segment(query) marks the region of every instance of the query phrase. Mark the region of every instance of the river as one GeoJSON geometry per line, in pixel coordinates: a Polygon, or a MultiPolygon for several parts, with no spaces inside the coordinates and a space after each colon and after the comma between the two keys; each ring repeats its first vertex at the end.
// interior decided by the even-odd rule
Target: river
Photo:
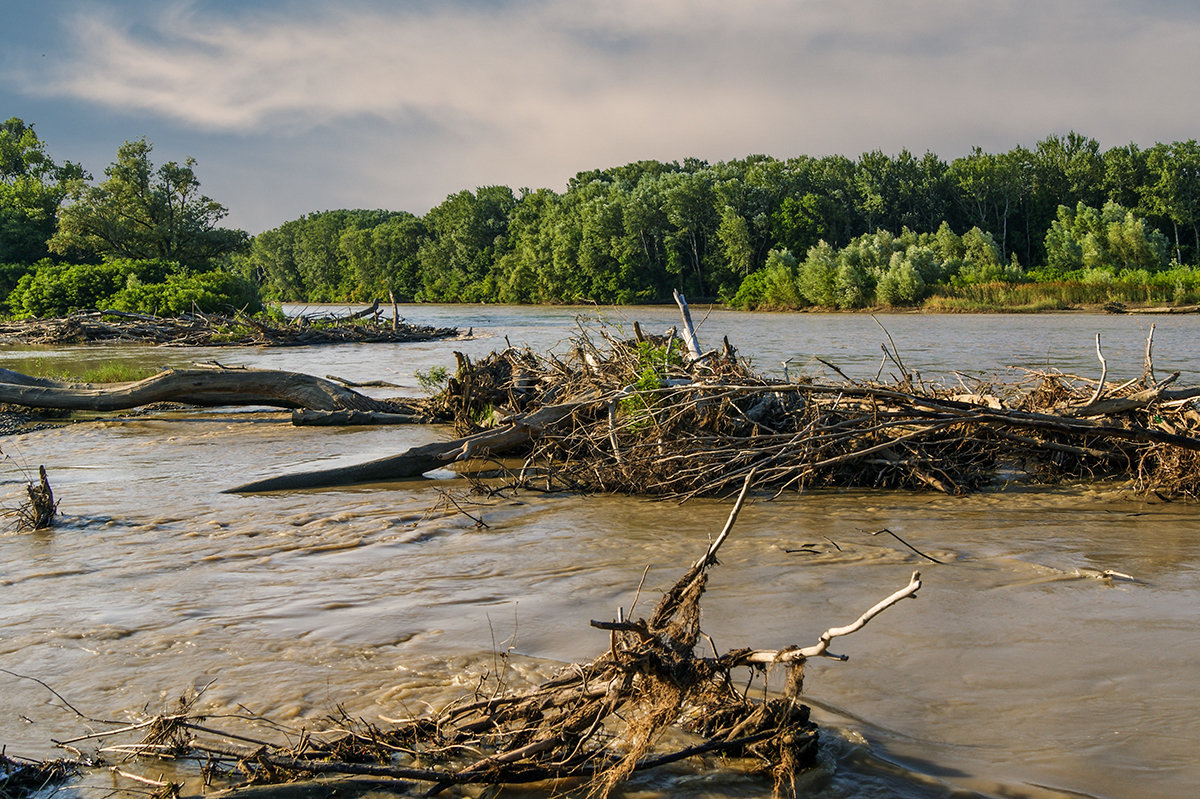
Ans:
{"type": "MultiPolygon", "coordinates": [[[[262,476],[379,458],[446,433],[429,427],[295,428],[278,412],[214,409],[92,421],[2,438],[6,506],[21,498],[21,469],[45,464],[60,502],[61,524],[46,532],[0,535],[0,669],[42,680],[88,716],[119,719],[165,708],[184,692],[208,686],[201,703],[208,713],[245,707],[288,723],[321,717],[339,705],[362,718],[401,716],[464,691],[508,649],[514,679],[534,679],[566,661],[592,658],[608,644],[587,622],[628,606],[647,565],[646,594],[667,587],[722,526],[729,505],[708,500],[677,504],[625,497],[552,495],[470,496],[452,475],[394,484],[254,496],[222,495],[221,490],[262,476]],[[487,525],[482,528],[444,501],[445,491],[487,525]]],[[[1007,487],[960,499],[924,494],[836,491],[757,499],[745,509],[711,579],[702,625],[721,649],[813,644],[824,628],[849,622],[921,569],[926,587],[835,647],[851,660],[809,662],[805,693],[823,730],[822,766],[802,781],[802,796],[1192,797],[1200,780],[1200,517],[1195,505],[1130,496],[1107,486],[1007,487]],[[943,563],[918,557],[883,528],[943,563]],[[1107,569],[1135,579],[1098,579],[1107,569]]],[[[1014,380],[1013,366],[1099,376],[1094,335],[1100,333],[1110,381],[1141,375],[1150,318],[1098,315],[987,316],[765,314],[694,310],[703,344],[716,347],[724,335],[763,371],[832,378],[817,356],[857,378],[878,373],[887,328],[907,366],[930,379],[952,379],[956,370],[1014,380]]],[[[474,339],[450,342],[273,349],[73,348],[0,350],[0,366],[21,370],[58,362],[123,359],[163,366],[207,360],[399,383],[417,394],[416,371],[452,363],[455,348],[477,357],[506,344],[561,350],[579,323],[664,330],[678,318],[674,310],[414,306],[401,309],[410,322],[471,327],[474,339]]],[[[0,742],[12,756],[54,756],[52,742],[88,728],[41,684],[0,671],[0,742]]],[[[627,796],[769,796],[769,784],[732,773],[679,770],[634,781],[627,796]]],[[[1182,372],[1181,385],[1200,382],[1197,317],[1160,317],[1153,337],[1156,373],[1182,372]]],[[[111,782],[92,776],[80,790],[102,796],[111,782]]]]}

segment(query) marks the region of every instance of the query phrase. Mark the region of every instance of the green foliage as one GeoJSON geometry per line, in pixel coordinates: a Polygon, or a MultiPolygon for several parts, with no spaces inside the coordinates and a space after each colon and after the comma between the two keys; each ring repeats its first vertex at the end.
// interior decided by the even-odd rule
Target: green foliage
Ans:
{"type": "Polygon", "coordinates": [[[932,154],[865,152],[856,161],[841,156],[780,159],[759,155],[724,163],[644,161],[578,173],[562,192],[490,186],[454,193],[422,217],[378,211],[334,211],[312,214],[257,236],[247,254],[234,258],[233,270],[260,283],[269,299],[311,301],[366,300],[391,294],[401,301],[541,303],[632,303],[669,301],[674,288],[696,299],[716,297],[743,308],[815,306],[846,309],[919,302],[938,287],[1013,282],[1085,268],[1155,271],[1164,267],[1159,229],[1172,231],[1175,261],[1200,260],[1200,179],[1200,147],[1189,141],[1143,151],[1132,145],[1101,153],[1097,141],[1073,132],[1003,153],[974,152],[948,163],[932,154]],[[1127,210],[1092,240],[1072,238],[1079,251],[1073,263],[1062,262],[1064,247],[1046,233],[1058,219],[1058,206],[1102,208],[1108,200],[1127,210]],[[788,266],[777,253],[805,253],[800,263],[788,266]],[[1023,269],[1050,262],[1049,273],[1023,269]]]}
{"type": "Polygon", "coordinates": [[[244,278],[220,269],[196,273],[164,260],[111,259],[100,264],[56,264],[46,261],[22,277],[6,299],[10,312],[19,317],[62,316],[82,310],[106,308],[159,315],[176,315],[197,310],[205,312],[245,309],[251,314],[261,309],[256,286],[244,278]]]}
{"type": "Polygon", "coordinates": [[[119,310],[165,316],[175,316],[192,312],[228,312],[232,309],[242,310],[253,315],[262,309],[256,286],[242,277],[223,270],[214,270],[195,274],[181,271],[168,274],[162,283],[143,283],[134,275],[130,275],[124,288],[109,299],[109,307],[119,310]]]}
{"type": "Polygon", "coordinates": [[[189,157],[182,165],[172,161],[155,169],[149,158],[153,146],[144,139],[126,142],[118,149],[117,158],[105,171],[106,180],[98,186],[86,186],[82,178],[72,182],[71,203],[59,211],[57,230],[47,243],[51,251],[60,254],[80,252],[108,258],[168,259],[189,267],[203,267],[244,248],[248,238],[243,231],[216,227],[227,212],[227,208],[199,193],[200,185],[193,168],[196,162],[189,157]]]}
{"type": "Polygon", "coordinates": [[[879,278],[876,285],[876,297],[879,304],[887,306],[913,305],[924,298],[927,284],[919,266],[927,261],[928,250],[919,251],[918,248],[911,248],[918,251],[915,259],[907,254],[895,253],[888,268],[879,278]]]}
{"type": "Polygon", "coordinates": [[[128,277],[137,273],[127,267],[128,262],[108,262],[100,264],[66,265],[47,263],[22,277],[7,298],[10,312],[19,317],[63,316],[80,310],[97,308],[124,286],[128,277]]]}
{"type": "Polygon", "coordinates": [[[49,378],[76,383],[115,383],[136,382],[150,377],[160,372],[159,368],[125,360],[96,360],[91,357],[80,361],[57,358],[32,357],[19,359],[13,365],[18,371],[32,376],[49,378]]]}
{"type": "Polygon", "coordinates": [[[0,124],[0,261],[23,264],[30,264],[49,256],[46,241],[54,234],[56,213],[74,183],[86,177],[82,168],[69,162],[59,165],[52,160],[32,126],[15,117],[0,124]]]}
{"type": "MultiPolygon", "coordinates": [[[[681,367],[683,363],[682,353],[675,347],[673,341],[661,346],[648,341],[642,341],[637,344],[635,361],[633,368],[636,378],[631,385],[632,392],[653,392],[665,385],[669,370],[671,366],[681,367]]],[[[658,401],[652,394],[637,393],[620,401],[619,407],[623,413],[633,416],[640,416],[658,401]]],[[[644,421],[648,423],[649,416],[644,421]]]]}
{"type": "Polygon", "coordinates": [[[800,294],[807,303],[825,307],[839,307],[838,274],[841,265],[837,254],[829,244],[823,241],[809,249],[804,262],[799,266],[797,283],[800,294]]]}
{"type": "Polygon", "coordinates": [[[1109,303],[1185,305],[1200,304],[1200,270],[1193,267],[1175,267],[1156,273],[1135,270],[1114,275],[1106,270],[1078,270],[1061,279],[1018,283],[1000,282],[940,287],[926,304],[932,310],[953,311],[1029,311],[1061,310],[1087,305],[1097,305],[1109,303]]]}
{"type": "Polygon", "coordinates": [[[1143,270],[1154,272],[1166,268],[1170,243],[1161,233],[1148,227],[1144,219],[1137,218],[1132,211],[1110,201],[1099,210],[1079,202],[1073,210],[1065,206],[1059,206],[1056,218],[1046,235],[1047,264],[1042,276],[1061,276],[1077,270],[1103,270],[1114,276],[1120,270],[1143,270]]]}
{"type": "MultiPolygon", "coordinates": [[[[38,264],[22,263],[0,263],[0,297],[7,297],[17,285],[21,278],[35,269],[38,264]]],[[[46,264],[51,262],[45,258],[41,263],[46,264]]]]}
{"type": "Polygon", "coordinates": [[[424,222],[430,234],[422,240],[416,255],[422,282],[415,298],[426,301],[463,302],[495,301],[499,293],[500,279],[493,266],[507,250],[508,220],[516,205],[516,200],[508,186],[490,186],[453,195],[426,215],[424,222]]]}
{"type": "Polygon", "coordinates": [[[437,394],[444,388],[450,378],[450,374],[447,368],[439,365],[431,367],[426,370],[415,370],[415,376],[421,389],[430,394],[437,394]]]}

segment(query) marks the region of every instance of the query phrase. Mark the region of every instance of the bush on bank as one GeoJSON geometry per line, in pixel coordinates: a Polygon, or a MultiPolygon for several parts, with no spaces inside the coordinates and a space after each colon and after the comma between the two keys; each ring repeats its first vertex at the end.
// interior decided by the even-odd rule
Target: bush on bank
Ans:
{"type": "Polygon", "coordinates": [[[163,316],[175,316],[189,312],[212,312],[242,309],[251,314],[263,310],[257,287],[251,281],[221,269],[195,271],[166,260],[108,259],[98,264],[60,264],[44,261],[19,278],[6,301],[10,313],[18,318],[63,316],[83,310],[110,309],[163,316]]]}

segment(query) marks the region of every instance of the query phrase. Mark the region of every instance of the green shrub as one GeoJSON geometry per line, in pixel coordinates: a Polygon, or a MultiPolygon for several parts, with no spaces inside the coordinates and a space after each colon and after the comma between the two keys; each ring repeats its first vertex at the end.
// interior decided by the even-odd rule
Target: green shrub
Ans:
{"type": "Polygon", "coordinates": [[[20,278],[7,300],[10,312],[17,317],[63,316],[83,310],[112,308],[118,310],[159,315],[177,315],[195,310],[211,312],[237,308],[253,313],[262,309],[257,289],[249,280],[222,270],[191,272],[170,261],[113,259],[99,264],[55,264],[44,261],[20,278]]]}
{"type": "Polygon", "coordinates": [[[248,313],[256,313],[262,309],[256,287],[244,278],[224,271],[210,271],[197,274],[181,272],[171,274],[161,283],[144,283],[131,275],[125,287],[110,298],[109,306],[117,310],[165,316],[174,316],[198,311],[202,313],[226,312],[232,309],[244,310],[248,313]]]}

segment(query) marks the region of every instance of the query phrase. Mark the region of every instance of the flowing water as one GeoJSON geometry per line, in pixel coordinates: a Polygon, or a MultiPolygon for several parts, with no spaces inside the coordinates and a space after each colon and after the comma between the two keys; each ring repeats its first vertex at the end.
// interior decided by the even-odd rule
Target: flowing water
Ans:
{"type": "MultiPolygon", "coordinates": [[[[468,496],[450,473],[404,483],[255,496],[219,493],[249,479],[389,455],[447,432],[423,427],[295,428],[278,412],[219,409],[90,421],[3,438],[7,505],[21,497],[20,466],[47,464],[63,521],[49,532],[0,535],[0,740],[10,755],[53,756],[52,742],[87,730],[63,700],[89,716],[120,719],[164,708],[185,692],[205,688],[204,708],[217,712],[241,705],[284,722],[320,717],[338,706],[367,719],[404,716],[457,695],[499,664],[494,652],[508,650],[513,679],[537,679],[562,662],[592,658],[608,644],[587,622],[628,608],[647,565],[642,613],[725,522],[728,504],[526,493],[488,499],[468,496]],[[447,492],[485,527],[444,500],[447,492]]],[[[822,765],[801,784],[807,796],[1191,797],[1200,781],[1200,514],[1194,505],[1147,500],[1096,487],[1010,488],[962,498],[877,492],[814,492],[754,502],[743,513],[705,596],[703,626],[721,649],[812,644],[825,628],[847,623],[921,569],[925,583],[918,600],[903,602],[836,646],[850,661],[810,661],[805,688],[825,741],[822,765]],[[941,564],[919,557],[884,527],[941,564]],[[1136,578],[1101,579],[1106,569],[1136,578]]],[[[478,356],[510,343],[559,350],[590,310],[435,306],[405,308],[411,322],[472,326],[476,339],[455,342],[283,349],[68,348],[0,351],[0,365],[18,370],[106,358],[169,366],[208,360],[394,382],[416,389],[416,371],[453,363],[452,349],[478,356]]],[[[1145,318],[1071,315],[1018,316],[880,316],[907,366],[932,379],[959,370],[1013,377],[1008,365],[1099,375],[1094,335],[1100,332],[1111,381],[1141,375],[1149,323],[1145,318]]],[[[818,356],[856,377],[875,376],[885,331],[868,316],[711,313],[699,324],[702,342],[713,347],[725,335],[765,371],[829,375],[818,356]]],[[[766,796],[768,784],[732,772],[676,770],[634,782],[628,796],[766,796]]],[[[1195,317],[1155,319],[1154,354],[1159,377],[1178,369],[1185,384],[1200,382],[1195,317]]],[[[668,308],[604,312],[609,324],[665,329],[677,318],[668,308]]]]}

